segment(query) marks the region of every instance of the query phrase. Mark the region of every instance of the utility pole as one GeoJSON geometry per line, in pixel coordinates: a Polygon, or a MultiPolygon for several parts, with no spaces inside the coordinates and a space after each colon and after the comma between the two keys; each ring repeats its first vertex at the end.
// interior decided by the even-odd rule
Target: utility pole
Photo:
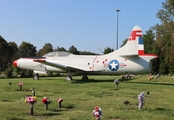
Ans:
{"type": "Polygon", "coordinates": [[[116,42],[116,50],[118,50],[118,13],[122,10],[116,9],[117,15],[117,29],[116,42]]]}

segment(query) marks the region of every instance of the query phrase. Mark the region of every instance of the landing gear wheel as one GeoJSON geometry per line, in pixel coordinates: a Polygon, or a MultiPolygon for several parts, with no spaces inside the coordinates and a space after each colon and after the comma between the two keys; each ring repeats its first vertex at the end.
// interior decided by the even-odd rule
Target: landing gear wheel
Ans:
{"type": "Polygon", "coordinates": [[[73,80],[72,75],[71,77],[70,75],[66,77],[66,80],[69,81],[73,80]]]}
{"type": "Polygon", "coordinates": [[[35,80],[39,80],[39,75],[40,74],[36,73],[33,78],[35,80]]]}
{"type": "Polygon", "coordinates": [[[83,75],[82,79],[83,81],[87,81],[88,79],[89,78],[85,75],[83,75]]]}

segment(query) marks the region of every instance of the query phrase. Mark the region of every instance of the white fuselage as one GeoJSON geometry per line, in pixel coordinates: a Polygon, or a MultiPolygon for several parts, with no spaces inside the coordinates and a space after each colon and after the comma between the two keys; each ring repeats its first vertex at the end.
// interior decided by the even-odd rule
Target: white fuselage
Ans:
{"type": "MultiPolygon", "coordinates": [[[[82,74],[114,74],[139,73],[146,73],[150,72],[150,68],[149,61],[147,61],[145,57],[134,56],[128,57],[115,57],[107,55],[96,56],[80,55],[76,55],[70,54],[69,56],[63,57],[46,57],[46,60],[50,61],[48,62],[53,62],[59,64],[67,66],[71,66],[71,68],[73,67],[75,72],[82,74]],[[83,70],[84,71],[79,71],[75,69],[75,68],[83,70]]],[[[33,59],[27,58],[20,58],[19,60],[18,58],[17,65],[18,67],[23,69],[32,70],[43,72],[67,72],[67,69],[65,70],[48,65],[42,64],[43,63],[34,62],[33,59]]],[[[70,71],[73,72],[73,70],[70,71]]]]}

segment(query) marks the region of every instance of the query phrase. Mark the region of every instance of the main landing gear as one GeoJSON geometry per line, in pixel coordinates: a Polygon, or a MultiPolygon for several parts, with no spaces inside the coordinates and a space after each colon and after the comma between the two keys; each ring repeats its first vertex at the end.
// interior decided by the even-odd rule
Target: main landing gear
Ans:
{"type": "Polygon", "coordinates": [[[33,77],[34,80],[39,80],[39,74],[37,73],[35,73],[33,77]]]}
{"type": "MultiPolygon", "coordinates": [[[[73,79],[71,75],[68,75],[65,80],[69,81],[73,80],[73,79]]],[[[88,79],[87,75],[83,75],[81,79],[84,81],[87,81],[88,79]]]]}
{"type": "Polygon", "coordinates": [[[87,75],[83,75],[82,78],[83,81],[87,81],[88,79],[87,75]]]}
{"type": "Polygon", "coordinates": [[[66,78],[67,81],[69,81],[73,80],[72,76],[70,75],[69,74],[66,78]]]}

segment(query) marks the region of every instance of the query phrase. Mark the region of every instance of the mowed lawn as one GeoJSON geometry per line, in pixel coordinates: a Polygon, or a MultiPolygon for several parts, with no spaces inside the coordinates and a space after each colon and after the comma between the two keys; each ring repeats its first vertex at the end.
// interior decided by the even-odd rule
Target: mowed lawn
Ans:
{"type": "Polygon", "coordinates": [[[137,74],[134,79],[121,81],[117,89],[115,87],[114,81],[116,78],[120,78],[120,76],[88,76],[90,81],[82,81],[80,76],[73,76],[74,80],[72,81],[65,81],[65,77],[44,77],[39,80],[34,80],[30,78],[0,79],[0,120],[95,120],[95,116],[92,116],[92,112],[95,106],[101,107],[102,111],[102,116],[101,120],[174,120],[174,79],[170,76],[164,76],[157,79],[153,79],[152,81],[148,81],[146,74],[139,78],[137,74]],[[34,106],[34,115],[30,115],[30,106],[23,101],[27,95],[32,95],[31,89],[33,86],[35,89],[35,93],[37,98],[37,102],[34,106]],[[138,101],[137,96],[142,90],[145,94],[145,100],[143,109],[141,110],[138,109],[138,101]],[[51,99],[51,102],[48,107],[48,110],[45,110],[45,106],[42,102],[42,98],[45,96],[51,99]],[[63,100],[61,109],[59,108],[57,100],[58,98],[62,98],[63,100]],[[19,86],[15,86],[20,82],[23,82],[22,91],[19,91],[19,86]],[[125,100],[131,102],[127,105],[124,104],[125,100]],[[8,85],[11,81],[12,85],[8,85]],[[150,94],[146,95],[148,91],[150,94]]]}

